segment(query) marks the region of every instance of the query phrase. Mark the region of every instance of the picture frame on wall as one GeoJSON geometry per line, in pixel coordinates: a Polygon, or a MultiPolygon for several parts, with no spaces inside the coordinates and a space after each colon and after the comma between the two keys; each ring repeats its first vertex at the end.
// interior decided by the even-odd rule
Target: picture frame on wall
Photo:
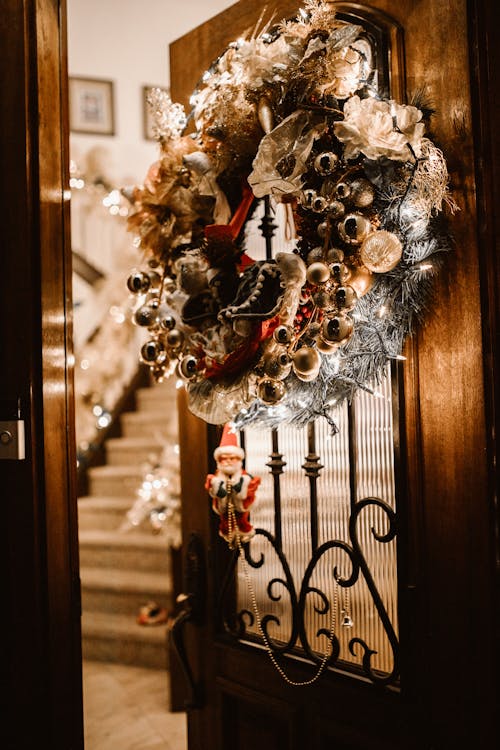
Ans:
{"type": "Polygon", "coordinates": [[[69,99],[70,131],[77,133],[100,135],[115,135],[114,95],[114,81],[101,79],[75,76],[69,78],[69,99]]]}
{"type": "Polygon", "coordinates": [[[145,140],[155,140],[153,126],[153,120],[148,103],[148,96],[153,89],[159,89],[169,94],[169,88],[163,86],[145,85],[142,88],[143,118],[143,135],[145,140]]]}

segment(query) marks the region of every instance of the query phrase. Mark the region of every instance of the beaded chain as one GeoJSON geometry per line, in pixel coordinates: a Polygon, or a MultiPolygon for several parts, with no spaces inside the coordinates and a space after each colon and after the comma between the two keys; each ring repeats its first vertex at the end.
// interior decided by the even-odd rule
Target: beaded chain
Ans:
{"type": "Polygon", "coordinates": [[[235,538],[240,559],[242,563],[244,574],[259,632],[263,640],[267,652],[273,665],[285,682],[292,686],[308,686],[317,681],[323,672],[332,654],[332,642],[336,626],[336,615],[338,603],[338,586],[335,582],[331,615],[329,638],[330,647],[324,655],[316,673],[311,679],[303,681],[295,681],[289,678],[277,661],[261,622],[255,591],[251,579],[241,540],[241,535],[236,520],[235,507],[232,498],[232,483],[227,481],[228,513],[228,535],[230,539],[235,538]]]}

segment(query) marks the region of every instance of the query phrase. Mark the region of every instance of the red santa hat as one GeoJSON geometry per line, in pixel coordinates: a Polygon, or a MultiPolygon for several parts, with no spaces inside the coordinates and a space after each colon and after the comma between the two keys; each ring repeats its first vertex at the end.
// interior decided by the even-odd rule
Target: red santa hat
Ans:
{"type": "Polygon", "coordinates": [[[214,459],[217,461],[222,454],[233,455],[243,459],[245,455],[244,450],[238,445],[238,435],[232,430],[230,425],[226,424],[223,429],[221,440],[219,446],[214,451],[214,459]]]}

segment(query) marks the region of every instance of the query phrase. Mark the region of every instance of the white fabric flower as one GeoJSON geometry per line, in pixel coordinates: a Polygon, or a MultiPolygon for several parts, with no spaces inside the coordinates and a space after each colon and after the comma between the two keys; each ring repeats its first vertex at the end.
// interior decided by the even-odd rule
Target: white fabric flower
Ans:
{"type": "Polygon", "coordinates": [[[369,97],[361,100],[356,94],[348,100],[344,107],[344,120],[335,124],[335,135],[345,144],[345,156],[347,159],[356,158],[362,152],[367,158],[375,160],[384,157],[398,161],[414,161],[414,156],[420,157],[421,143],[425,127],[421,121],[422,113],[416,107],[398,104],[393,101],[382,101],[369,97]]]}
{"type": "Polygon", "coordinates": [[[340,99],[344,99],[354,93],[360,86],[362,76],[364,67],[362,58],[358,51],[345,46],[344,48],[326,58],[326,74],[329,79],[328,82],[318,87],[322,94],[331,94],[340,99]]]}

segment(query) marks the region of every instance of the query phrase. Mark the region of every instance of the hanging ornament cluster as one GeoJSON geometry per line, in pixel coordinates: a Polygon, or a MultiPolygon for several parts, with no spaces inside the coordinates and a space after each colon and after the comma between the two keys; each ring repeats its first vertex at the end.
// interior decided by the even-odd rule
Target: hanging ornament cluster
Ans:
{"type": "Polygon", "coordinates": [[[361,27],[337,19],[328,3],[309,0],[297,17],[234,42],[206,72],[191,99],[193,132],[186,134],[186,115],[163,91],[155,90],[150,100],[161,156],[150,168],[144,184],[133,191],[128,225],[144,255],[145,266],[131,273],[127,286],[136,299],[134,322],[150,332],[140,354],[158,381],[174,372],[185,380],[191,411],[208,422],[220,425],[231,420],[238,429],[253,422],[274,426],[282,422],[302,425],[322,414],[336,430],[330,410],[361,388],[371,391],[390,359],[401,358],[403,343],[429,302],[430,281],[450,243],[442,218],[445,204],[452,213],[456,207],[449,194],[447,166],[442,153],[426,134],[430,112],[419,100],[407,105],[383,97],[377,89],[370,42],[361,27]],[[260,198],[272,205],[284,203],[295,224],[296,247],[269,260],[253,260],[244,227],[260,198]]]}

